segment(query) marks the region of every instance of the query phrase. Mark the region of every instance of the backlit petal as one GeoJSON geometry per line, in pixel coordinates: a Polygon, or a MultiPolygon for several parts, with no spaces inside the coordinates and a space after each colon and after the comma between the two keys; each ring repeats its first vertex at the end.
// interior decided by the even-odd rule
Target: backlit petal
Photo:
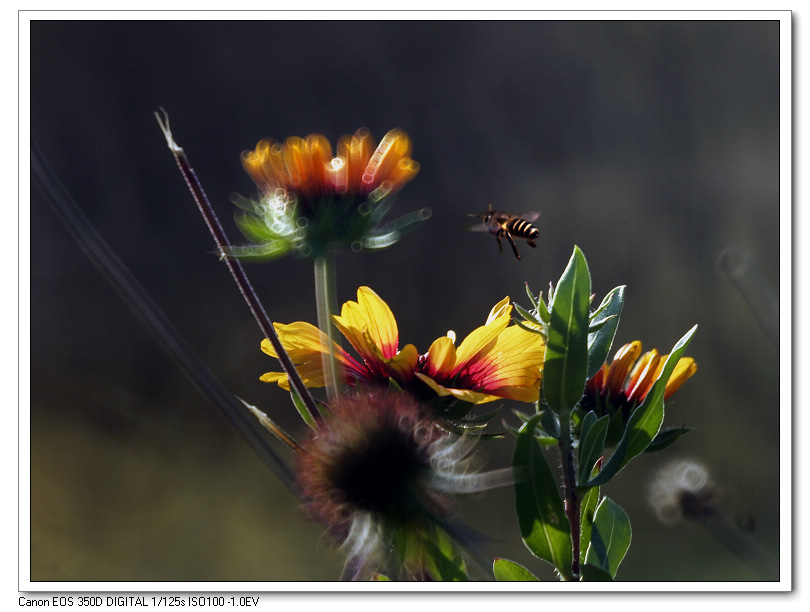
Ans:
{"type": "Polygon", "coordinates": [[[624,389],[624,384],[628,373],[632,365],[638,358],[641,353],[642,345],[641,341],[635,341],[621,347],[616,353],[609,367],[605,385],[612,397],[617,397],[624,389]]]}
{"type": "Polygon", "coordinates": [[[498,336],[508,325],[510,318],[511,306],[507,312],[491,319],[483,326],[478,328],[469,334],[461,343],[456,351],[456,364],[454,374],[458,372],[467,362],[472,360],[481,352],[489,349],[498,336]]]}
{"type": "Polygon", "coordinates": [[[636,364],[631,373],[626,388],[626,394],[628,402],[642,401],[651,388],[662,368],[666,357],[659,355],[657,351],[654,349],[643,355],[636,364]]]}
{"type": "Polygon", "coordinates": [[[681,385],[697,371],[697,365],[694,359],[690,357],[682,357],[676,366],[666,386],[665,395],[665,399],[668,399],[675,391],[679,389],[681,385]]]}
{"type": "MultiPolygon", "coordinates": [[[[287,325],[275,323],[274,327],[285,350],[307,386],[316,387],[324,386],[323,359],[327,353],[327,337],[317,327],[305,322],[295,322],[287,325]]],[[[367,370],[335,343],[334,348],[337,360],[344,370],[345,375],[350,379],[367,378],[367,370]]],[[[265,382],[276,382],[283,388],[289,390],[289,382],[286,374],[282,372],[268,372],[259,379],[265,382]]],[[[261,343],[261,350],[272,357],[279,357],[269,341],[265,338],[261,343]]]]}
{"type": "Polygon", "coordinates": [[[493,321],[497,318],[506,315],[510,315],[512,309],[508,295],[495,305],[491,310],[487,318],[485,325],[493,321]]]}
{"type": "Polygon", "coordinates": [[[338,329],[347,339],[368,364],[380,365],[381,361],[394,357],[398,351],[398,328],[392,312],[385,302],[372,290],[367,287],[360,287],[357,294],[358,302],[349,301],[343,304],[340,316],[334,316],[333,319],[338,329]]]}
{"type": "Polygon", "coordinates": [[[385,361],[386,368],[391,376],[400,383],[408,382],[412,378],[417,366],[418,358],[418,351],[414,345],[408,344],[395,356],[385,361]]]}
{"type": "Polygon", "coordinates": [[[449,378],[452,374],[456,361],[456,350],[452,338],[448,336],[444,336],[435,340],[431,345],[427,354],[426,361],[424,368],[425,372],[428,376],[434,376],[439,375],[449,378]]]}

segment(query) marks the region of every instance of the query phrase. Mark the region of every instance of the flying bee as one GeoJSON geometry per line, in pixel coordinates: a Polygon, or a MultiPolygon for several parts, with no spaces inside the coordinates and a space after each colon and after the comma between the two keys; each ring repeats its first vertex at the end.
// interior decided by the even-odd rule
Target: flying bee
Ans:
{"type": "Polygon", "coordinates": [[[470,214],[470,216],[481,218],[483,222],[472,227],[472,231],[485,231],[495,235],[499,245],[499,251],[502,251],[501,237],[505,237],[509,242],[517,259],[521,259],[513,237],[524,239],[532,248],[536,248],[535,240],[539,237],[539,229],[531,223],[539,217],[541,213],[534,211],[515,215],[501,211],[493,210],[490,203],[487,213],[481,214],[470,214]]]}

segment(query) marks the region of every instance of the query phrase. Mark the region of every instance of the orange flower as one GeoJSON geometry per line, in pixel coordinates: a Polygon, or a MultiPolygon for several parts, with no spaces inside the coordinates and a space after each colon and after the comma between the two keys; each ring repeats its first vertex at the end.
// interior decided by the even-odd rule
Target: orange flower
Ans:
{"type": "Polygon", "coordinates": [[[398,190],[418,173],[419,164],[410,158],[411,143],[406,133],[398,129],[389,131],[372,153],[373,142],[368,129],[361,128],[351,136],[345,135],[338,141],[337,155],[333,157],[330,142],[321,134],[310,134],[306,138],[288,137],[283,145],[266,139],[259,142],[253,151],[245,151],[242,155],[242,165],[264,195],[279,189],[295,195],[305,210],[312,207],[325,197],[342,197],[347,196],[377,200],[398,190]]]}
{"type": "MultiPolygon", "coordinates": [[[[604,364],[598,372],[586,383],[584,407],[601,411],[606,407],[611,413],[620,409],[627,415],[638,405],[642,403],[663,368],[668,355],[661,355],[654,349],[641,355],[642,345],[640,341],[635,341],[621,347],[616,353],[611,364],[604,364]]],[[[666,384],[664,398],[668,399],[689,378],[697,371],[697,364],[692,357],[681,357],[666,384]]]]}
{"type": "Polygon", "coordinates": [[[317,257],[330,248],[382,248],[396,242],[401,235],[431,215],[427,208],[385,225],[379,225],[384,212],[376,208],[382,200],[399,190],[418,173],[419,164],[410,158],[411,142],[406,133],[398,129],[388,131],[375,150],[370,132],[362,127],[353,135],[340,137],[337,146],[337,155],[333,156],[331,145],[323,135],[311,134],[306,137],[288,137],[283,144],[264,139],[253,150],[242,153],[242,165],[256,184],[262,197],[259,202],[241,199],[234,202],[247,213],[236,219],[244,234],[261,246],[236,248],[237,255],[260,255],[274,257],[296,249],[301,255],[317,257]]]}

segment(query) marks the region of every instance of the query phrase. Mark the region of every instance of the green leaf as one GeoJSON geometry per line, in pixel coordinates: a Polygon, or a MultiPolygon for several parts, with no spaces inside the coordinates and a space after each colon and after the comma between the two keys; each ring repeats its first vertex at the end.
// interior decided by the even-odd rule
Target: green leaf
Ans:
{"type": "Polygon", "coordinates": [[[291,397],[294,405],[299,414],[308,426],[313,429],[317,430],[317,424],[313,416],[308,409],[301,398],[292,387],[291,389],[291,397]]]}
{"type": "Polygon", "coordinates": [[[586,482],[596,462],[603,455],[610,416],[606,415],[598,419],[587,430],[583,425],[583,433],[580,442],[578,452],[578,465],[579,469],[578,482],[586,482]]]}
{"type": "Polygon", "coordinates": [[[463,558],[452,539],[444,529],[436,528],[433,532],[432,537],[425,537],[422,543],[425,551],[425,568],[435,581],[468,581],[468,576],[463,558]]]}
{"type": "Polygon", "coordinates": [[[541,446],[534,437],[534,429],[541,416],[539,413],[522,426],[518,434],[513,459],[513,466],[519,476],[515,485],[516,507],[521,535],[525,545],[535,556],[552,564],[563,577],[571,579],[572,549],[570,528],[559,492],[556,479],[546,460],[541,446]]]}
{"type": "Polygon", "coordinates": [[[539,307],[541,298],[535,298],[531,291],[528,283],[526,281],[525,286],[526,293],[532,305],[535,310],[539,310],[539,307]]]}
{"type": "Polygon", "coordinates": [[[388,577],[382,574],[376,574],[372,577],[372,581],[390,581],[392,580],[388,577]]]}
{"type": "Polygon", "coordinates": [[[551,410],[545,410],[540,413],[540,419],[539,423],[544,433],[558,441],[560,437],[560,423],[556,414],[551,410]]]}
{"type": "Polygon", "coordinates": [[[647,394],[644,401],[632,414],[627,423],[622,437],[612,455],[600,472],[581,487],[597,486],[604,484],[623,468],[628,462],[641,453],[650,445],[659,430],[664,418],[664,391],[669,378],[697,328],[695,325],[676,343],[668,357],[658,377],[647,394]]]}
{"type": "MultiPolygon", "coordinates": [[[[543,426],[543,420],[549,418],[545,416],[538,421],[535,427],[534,437],[537,442],[545,446],[557,445],[559,442],[559,422],[556,418],[551,420],[552,430],[557,432],[557,437],[554,437],[545,430],[543,426]]],[[[527,422],[538,414],[548,413],[553,414],[548,408],[540,412],[531,414],[525,413],[513,408],[512,412],[524,423],[527,422]]],[[[507,430],[515,435],[518,433],[518,428],[513,427],[502,421],[507,430]]]]}
{"type": "Polygon", "coordinates": [[[620,441],[624,434],[625,426],[623,415],[621,410],[617,410],[610,418],[610,422],[608,428],[607,438],[605,444],[606,447],[615,447],[620,441]]]}
{"type": "Polygon", "coordinates": [[[625,286],[618,286],[606,295],[600,306],[590,317],[590,332],[588,338],[588,361],[587,378],[591,378],[605,362],[613,342],[623,306],[625,286]]]}
{"type": "Polygon", "coordinates": [[[549,310],[542,297],[542,292],[536,298],[533,296],[529,287],[528,283],[525,283],[525,289],[534,310],[537,314],[537,316],[544,324],[548,324],[549,320],[549,310]]]}
{"type": "Polygon", "coordinates": [[[546,401],[558,413],[569,413],[581,399],[586,379],[588,360],[588,344],[590,277],[586,260],[580,249],[575,247],[571,258],[556,287],[551,304],[551,311],[544,365],[543,388],[546,401]]]}
{"type": "MultiPolygon", "coordinates": [[[[584,438],[587,434],[588,431],[597,420],[597,415],[592,411],[588,411],[581,419],[581,423],[579,431],[579,438],[584,438]]],[[[580,411],[577,408],[572,414],[572,421],[574,416],[580,411]]]]}
{"type": "Polygon", "coordinates": [[[602,569],[586,564],[581,566],[581,579],[583,582],[612,581],[611,575],[602,569]]]}
{"type": "Polygon", "coordinates": [[[539,579],[535,576],[525,567],[513,561],[501,558],[496,558],[493,563],[493,573],[496,581],[539,581],[539,579]]]}
{"type": "Polygon", "coordinates": [[[618,567],[622,561],[629,547],[631,539],[631,529],[629,517],[622,508],[606,496],[599,505],[596,511],[586,558],[586,565],[591,565],[606,572],[611,578],[615,578],[618,567]]]}
{"type": "MultiPolygon", "coordinates": [[[[523,308],[519,304],[515,303],[513,305],[519,314],[523,317],[524,321],[527,321],[539,326],[543,325],[542,321],[531,313],[523,308]]],[[[526,326],[522,326],[526,329],[528,329],[536,333],[541,333],[541,330],[537,329],[533,329],[526,326]]],[[[520,323],[519,320],[515,322],[520,323]]]]}
{"type": "Polygon", "coordinates": [[[658,433],[644,452],[648,453],[652,452],[656,452],[668,447],[684,434],[692,431],[692,428],[684,427],[678,427],[674,428],[668,428],[658,433]]]}
{"type": "Polygon", "coordinates": [[[592,527],[594,520],[596,508],[599,502],[600,487],[593,487],[587,491],[580,501],[580,564],[584,565],[587,551],[591,536],[592,527]]]}

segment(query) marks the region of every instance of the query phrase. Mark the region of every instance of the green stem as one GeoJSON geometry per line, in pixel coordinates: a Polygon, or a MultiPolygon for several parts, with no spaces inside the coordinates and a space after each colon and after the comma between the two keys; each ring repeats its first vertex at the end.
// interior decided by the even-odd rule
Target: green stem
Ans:
{"type": "Polygon", "coordinates": [[[579,580],[580,572],[580,501],[576,493],[576,482],[573,447],[571,439],[570,422],[570,414],[568,410],[564,410],[559,414],[560,424],[560,432],[559,447],[561,458],[563,487],[565,511],[569,522],[572,542],[572,562],[571,573],[575,580],[579,580]]]}
{"type": "Polygon", "coordinates": [[[332,321],[332,315],[337,312],[336,287],[334,257],[334,253],[328,250],[325,254],[316,258],[314,262],[315,287],[318,328],[327,336],[329,350],[323,356],[323,365],[326,387],[329,400],[332,401],[339,396],[343,386],[343,381],[340,375],[334,349],[336,340],[335,327],[332,321]]]}

